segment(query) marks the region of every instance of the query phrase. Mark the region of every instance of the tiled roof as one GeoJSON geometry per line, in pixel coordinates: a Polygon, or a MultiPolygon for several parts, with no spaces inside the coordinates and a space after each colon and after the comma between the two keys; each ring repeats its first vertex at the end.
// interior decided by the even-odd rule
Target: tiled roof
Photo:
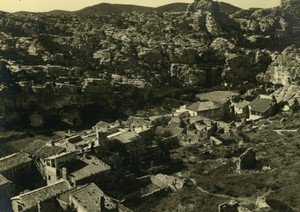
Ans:
{"type": "Polygon", "coordinates": [[[11,181],[10,181],[4,177],[4,176],[0,174],[0,186],[4,185],[8,183],[11,183],[11,181]]]}
{"type": "Polygon", "coordinates": [[[102,190],[93,183],[90,184],[85,186],[84,186],[73,192],[69,195],[74,199],[75,199],[78,204],[88,212],[99,212],[100,210],[100,198],[104,196],[105,202],[105,207],[108,209],[114,209],[116,208],[116,204],[108,197],[104,194],[102,190]]]}
{"type": "Polygon", "coordinates": [[[56,159],[70,155],[71,155],[75,156],[73,157],[76,158],[76,151],[72,151],[74,152],[67,152],[59,153],[59,154],[48,157],[47,159],[56,159]]]}
{"type": "Polygon", "coordinates": [[[272,105],[273,104],[273,100],[272,99],[264,98],[258,98],[256,99],[251,102],[250,102],[249,106],[251,107],[251,111],[253,111],[263,113],[267,111],[272,105]]]}
{"type": "Polygon", "coordinates": [[[245,100],[241,102],[240,102],[235,105],[237,108],[242,109],[249,105],[250,102],[249,102],[245,100]]]}
{"type": "Polygon", "coordinates": [[[22,151],[40,158],[47,158],[51,156],[56,155],[65,151],[65,148],[58,146],[46,146],[46,141],[36,140],[35,141],[29,144],[29,146],[28,146],[22,150],[22,151]]]}
{"type": "Polygon", "coordinates": [[[31,161],[33,159],[29,158],[28,154],[24,153],[16,153],[11,155],[10,155],[6,157],[0,158],[0,173],[4,171],[8,170],[22,164],[25,164],[31,161]]]}
{"type": "Polygon", "coordinates": [[[199,102],[200,101],[196,102],[187,107],[187,109],[192,111],[197,112],[206,111],[214,109],[221,108],[221,106],[220,106],[215,103],[211,101],[199,102]]]}
{"type": "Polygon", "coordinates": [[[63,180],[55,184],[43,187],[40,188],[14,197],[10,200],[14,201],[14,200],[18,202],[23,206],[23,210],[27,210],[32,208],[37,205],[38,202],[42,202],[54,197],[55,197],[71,188],[70,184],[66,181],[63,180]]]}
{"type": "MultiPolygon", "coordinates": [[[[111,169],[109,165],[106,164],[94,156],[90,156],[92,155],[80,158],[80,160],[84,165],[79,168],[78,169],[73,171],[70,173],[70,177],[75,181],[78,181],[89,177],[111,169]]],[[[72,167],[66,167],[70,170],[72,170],[72,167]]]]}
{"type": "Polygon", "coordinates": [[[0,158],[3,157],[10,155],[14,153],[19,152],[8,144],[6,143],[3,144],[1,144],[0,147],[0,158]]]}

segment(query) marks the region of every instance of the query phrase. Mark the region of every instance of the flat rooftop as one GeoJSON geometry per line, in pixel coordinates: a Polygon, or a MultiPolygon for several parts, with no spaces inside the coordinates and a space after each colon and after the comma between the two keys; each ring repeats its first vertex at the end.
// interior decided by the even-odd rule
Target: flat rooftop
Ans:
{"type": "Polygon", "coordinates": [[[74,181],[78,181],[89,177],[93,175],[99,174],[99,173],[107,171],[111,169],[111,167],[100,160],[94,156],[89,155],[78,159],[76,162],[78,164],[80,163],[81,165],[76,168],[75,168],[73,163],[71,163],[65,167],[70,171],[70,176],[74,181]]]}
{"type": "Polygon", "coordinates": [[[139,138],[140,138],[139,134],[136,133],[131,131],[127,131],[123,132],[119,132],[108,137],[110,139],[114,139],[119,141],[124,144],[130,143],[134,141],[139,138]]]}

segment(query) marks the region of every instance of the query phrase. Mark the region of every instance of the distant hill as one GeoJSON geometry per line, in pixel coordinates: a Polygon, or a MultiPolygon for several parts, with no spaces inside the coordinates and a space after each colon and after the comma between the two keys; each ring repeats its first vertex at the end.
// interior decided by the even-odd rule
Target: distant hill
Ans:
{"type": "Polygon", "coordinates": [[[74,13],[70,11],[58,10],[52,10],[54,11],[47,12],[47,14],[54,15],[64,15],[70,14],[74,13]]]}
{"type": "Polygon", "coordinates": [[[243,10],[240,8],[224,2],[217,2],[219,3],[219,7],[220,11],[224,13],[229,15],[237,12],[238,11],[243,10]]]}
{"type": "Polygon", "coordinates": [[[96,15],[115,14],[119,14],[125,12],[129,12],[138,11],[145,12],[150,11],[154,8],[133,5],[113,4],[106,3],[102,3],[93,6],[87,7],[77,11],[73,12],[73,14],[85,16],[86,15],[92,15],[90,14],[96,15]]]}
{"type": "Polygon", "coordinates": [[[163,12],[185,12],[189,4],[187,3],[171,3],[173,4],[169,4],[155,8],[156,11],[163,12]]]}
{"type": "MultiPolygon", "coordinates": [[[[47,12],[43,14],[56,15],[76,15],[80,16],[95,15],[119,14],[120,14],[124,12],[128,12],[129,13],[134,11],[145,12],[157,11],[158,12],[185,12],[189,4],[187,3],[173,3],[154,8],[152,7],[139,6],[135,5],[115,4],[105,3],[102,3],[95,5],[81,9],[82,10],[74,11],[55,10],[47,12]]],[[[220,11],[229,15],[241,10],[240,8],[234,6],[227,3],[221,2],[219,2],[219,5],[220,11]]],[[[30,12],[26,12],[22,11],[23,12],[16,12],[19,14],[25,14],[30,12]]]]}

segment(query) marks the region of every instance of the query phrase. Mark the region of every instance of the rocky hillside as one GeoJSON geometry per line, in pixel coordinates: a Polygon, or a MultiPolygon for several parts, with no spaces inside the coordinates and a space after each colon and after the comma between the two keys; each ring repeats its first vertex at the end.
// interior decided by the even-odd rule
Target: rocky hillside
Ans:
{"type": "Polygon", "coordinates": [[[105,118],[115,119],[129,114],[133,111],[144,107],[145,103],[151,104],[157,95],[166,90],[166,86],[170,89],[209,87],[217,85],[227,85],[238,89],[242,86],[264,83],[284,84],[288,80],[298,84],[299,78],[299,23],[299,5],[296,0],[283,1],[280,7],[267,9],[243,10],[209,0],[197,0],[181,12],[182,4],[169,5],[156,10],[135,6],[101,4],[75,12],[65,13],[61,11],[34,14],[30,13],[0,13],[0,56],[1,60],[0,71],[1,125],[9,127],[38,127],[55,126],[59,123],[66,126],[79,126],[85,123],[92,123],[105,118]],[[103,8],[109,12],[102,14],[103,8]]]}

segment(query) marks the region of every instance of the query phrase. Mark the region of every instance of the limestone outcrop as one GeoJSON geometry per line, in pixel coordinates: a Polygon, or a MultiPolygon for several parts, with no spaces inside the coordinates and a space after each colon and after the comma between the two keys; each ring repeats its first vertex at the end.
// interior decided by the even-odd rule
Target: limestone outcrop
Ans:
{"type": "Polygon", "coordinates": [[[266,82],[270,82],[274,84],[279,84],[284,85],[288,84],[292,82],[296,83],[299,82],[300,78],[300,49],[294,46],[290,46],[283,50],[281,54],[276,55],[274,60],[267,69],[265,73],[258,76],[258,80],[261,81],[266,82]]]}

